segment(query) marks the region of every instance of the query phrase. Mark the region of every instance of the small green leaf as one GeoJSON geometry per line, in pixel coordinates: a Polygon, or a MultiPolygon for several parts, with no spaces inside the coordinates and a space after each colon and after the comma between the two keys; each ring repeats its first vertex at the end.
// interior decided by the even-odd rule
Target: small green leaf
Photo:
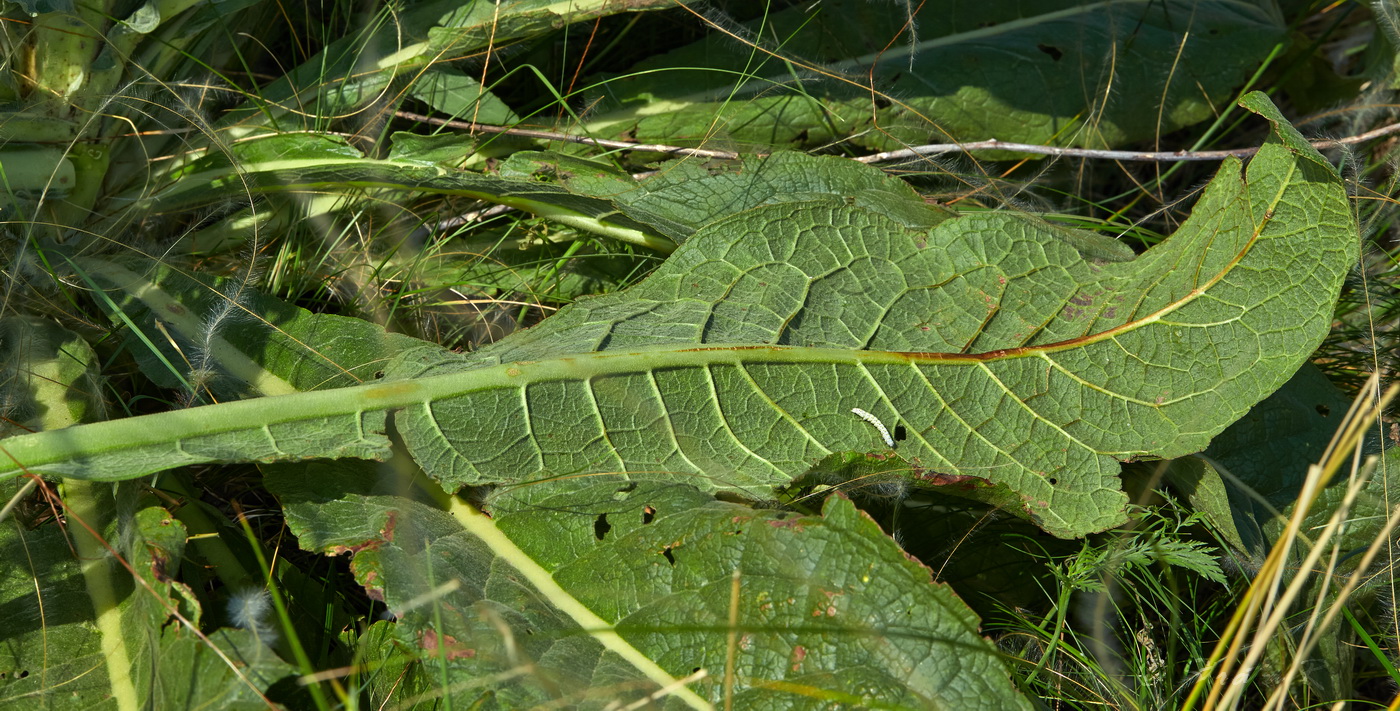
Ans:
{"type": "Polygon", "coordinates": [[[410,95],[426,103],[438,112],[446,114],[454,119],[493,124],[510,124],[519,120],[512,110],[493,94],[485,90],[477,80],[458,71],[442,67],[434,67],[421,75],[411,86],[410,95]]]}
{"type": "Polygon", "coordinates": [[[36,317],[8,316],[0,320],[0,405],[4,415],[2,432],[8,434],[66,427],[81,422],[102,419],[104,411],[95,353],[81,337],[50,320],[36,317]]]}

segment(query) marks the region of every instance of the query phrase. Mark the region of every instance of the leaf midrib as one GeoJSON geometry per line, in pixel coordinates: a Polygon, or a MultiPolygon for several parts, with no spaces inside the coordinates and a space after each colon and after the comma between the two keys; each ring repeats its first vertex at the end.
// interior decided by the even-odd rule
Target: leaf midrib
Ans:
{"type": "MultiPolygon", "coordinates": [[[[45,465],[150,446],[176,445],[184,439],[256,430],[266,431],[273,426],[394,410],[493,389],[519,388],[538,383],[564,381],[588,381],[598,376],[639,373],[675,368],[706,368],[720,364],[739,367],[769,363],[794,364],[848,365],[863,369],[875,365],[978,364],[991,360],[1033,356],[1066,346],[1054,344],[976,354],[919,353],[780,346],[716,345],[678,349],[671,347],[640,348],[624,353],[587,353],[534,362],[508,363],[435,376],[252,399],[153,414],[13,437],[0,442],[0,451],[10,463],[0,462],[0,480],[31,470],[45,471],[45,465]]],[[[1162,407],[1163,403],[1144,403],[1150,407],[1162,407]]]]}

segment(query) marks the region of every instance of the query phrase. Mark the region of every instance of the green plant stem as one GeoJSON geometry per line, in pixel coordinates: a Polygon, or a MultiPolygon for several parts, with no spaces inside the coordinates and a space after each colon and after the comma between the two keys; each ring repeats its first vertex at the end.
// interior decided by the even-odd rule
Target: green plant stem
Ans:
{"type": "MultiPolygon", "coordinates": [[[[265,577],[267,592],[281,623],[290,649],[303,675],[312,676],[317,671],[303,647],[292,623],[289,612],[278,591],[276,578],[263,553],[257,539],[246,518],[240,517],[239,521],[252,545],[250,546],[265,577]]],[[[322,710],[333,708],[319,683],[311,683],[306,685],[317,707],[322,710]]]]}
{"type": "Polygon", "coordinates": [[[68,479],[64,483],[64,498],[70,524],[69,528],[79,559],[81,570],[93,608],[112,697],[119,711],[137,711],[141,708],[131,671],[131,660],[126,646],[108,552],[98,533],[101,527],[98,485],[92,482],[68,479]]]}
{"type": "MultiPolygon", "coordinates": [[[[552,262],[551,266],[541,283],[546,284],[546,289],[557,288],[558,284],[557,278],[562,266],[566,264],[575,257],[582,247],[581,241],[575,239],[567,247],[564,254],[552,262]]],[[[529,306],[522,306],[516,316],[518,323],[525,323],[529,306]]]]}
{"type": "Polygon", "coordinates": [[[227,586],[234,588],[249,584],[253,577],[219,534],[219,527],[203,508],[203,504],[195,492],[190,489],[181,476],[161,476],[160,486],[188,499],[187,503],[174,510],[173,515],[186,526],[190,542],[202,557],[212,565],[215,575],[227,586]]]}
{"type": "Polygon", "coordinates": [[[1065,628],[1069,598],[1071,594],[1071,587],[1066,583],[1061,586],[1056,605],[1055,613],[1056,619],[1054,628],[1045,650],[1037,664],[1028,677],[1026,683],[1029,686],[1034,684],[1038,676],[1047,666],[1052,655],[1056,652],[1065,628]]]}

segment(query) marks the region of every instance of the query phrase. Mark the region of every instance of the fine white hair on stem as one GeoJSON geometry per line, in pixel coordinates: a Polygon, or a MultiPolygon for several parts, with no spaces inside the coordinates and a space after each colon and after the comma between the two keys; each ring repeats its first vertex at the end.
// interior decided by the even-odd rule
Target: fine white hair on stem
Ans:
{"type": "Polygon", "coordinates": [[[895,442],[886,427],[878,417],[860,408],[852,408],[852,412],[876,428],[879,432],[887,447],[894,448],[895,442]]]}

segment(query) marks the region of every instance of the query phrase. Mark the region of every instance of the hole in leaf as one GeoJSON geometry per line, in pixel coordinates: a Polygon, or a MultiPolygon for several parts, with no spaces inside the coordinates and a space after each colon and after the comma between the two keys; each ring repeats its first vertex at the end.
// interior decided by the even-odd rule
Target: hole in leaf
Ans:
{"type": "Polygon", "coordinates": [[[606,514],[599,514],[594,524],[594,530],[595,536],[599,541],[603,540],[612,527],[606,520],[606,514]]]}
{"type": "Polygon", "coordinates": [[[675,564],[675,559],[670,546],[666,546],[662,551],[663,555],[673,567],[675,564]]]}
{"type": "Polygon", "coordinates": [[[382,379],[385,375],[384,371],[376,371],[373,375],[374,379],[382,379]]]}
{"type": "Polygon", "coordinates": [[[1048,482],[1053,486],[1058,484],[1057,478],[1053,478],[1053,477],[1048,479],[1048,482]]]}
{"type": "Polygon", "coordinates": [[[1044,44],[1038,44],[1037,47],[1040,51],[1050,56],[1054,61],[1058,62],[1063,56],[1063,52],[1056,47],[1044,44]]]}
{"type": "Polygon", "coordinates": [[[1321,404],[1315,406],[1315,409],[1320,416],[1326,417],[1330,416],[1330,409],[1328,406],[1321,404]]]}
{"type": "Polygon", "coordinates": [[[649,505],[643,508],[643,516],[642,521],[644,525],[652,523],[655,517],[656,509],[649,505]]]}
{"type": "Polygon", "coordinates": [[[905,426],[901,425],[896,425],[893,434],[893,439],[897,441],[904,441],[907,437],[907,430],[905,426]]]}

